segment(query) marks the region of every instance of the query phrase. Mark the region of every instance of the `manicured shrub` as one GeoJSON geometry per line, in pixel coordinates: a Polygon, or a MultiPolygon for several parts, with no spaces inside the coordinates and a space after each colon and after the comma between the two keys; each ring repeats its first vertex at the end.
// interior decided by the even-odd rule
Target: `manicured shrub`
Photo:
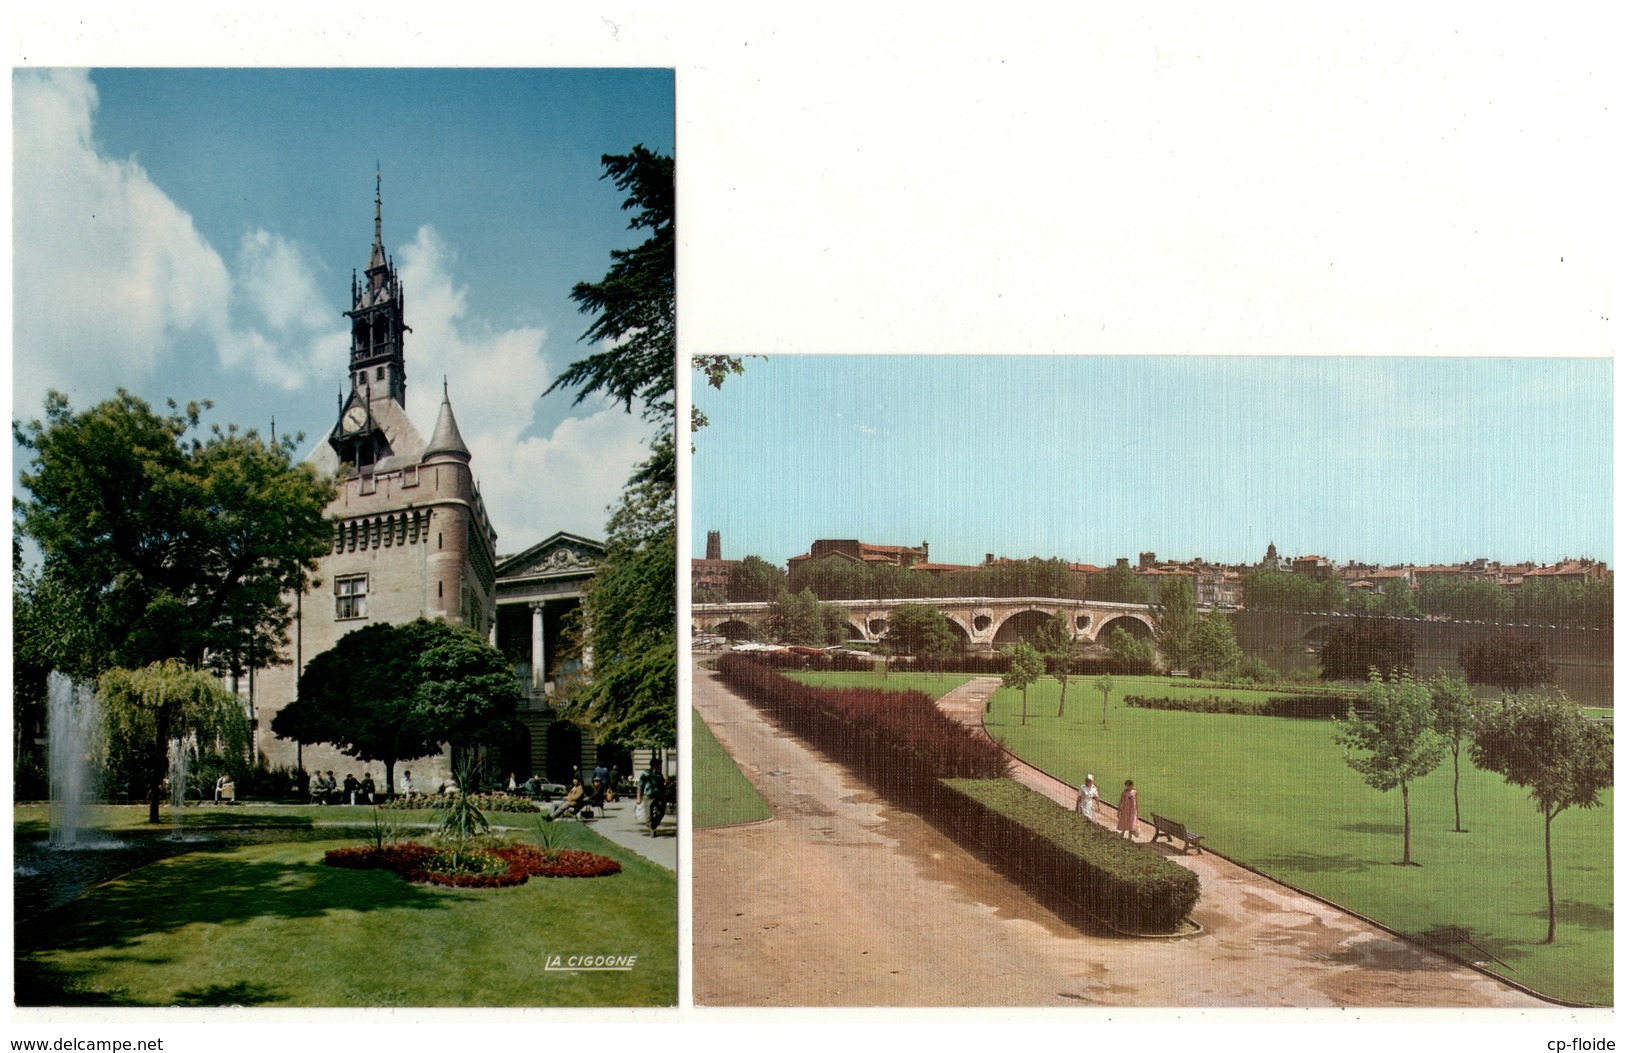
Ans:
{"type": "Polygon", "coordinates": [[[1173,697],[1126,695],[1123,700],[1125,705],[1138,708],[1223,714],[1262,715],[1266,714],[1266,703],[1262,700],[1220,695],[1210,695],[1186,697],[1173,697]]]}
{"type": "Polygon", "coordinates": [[[1131,933],[1175,933],[1199,900],[1200,882],[1194,873],[1122,838],[1009,779],[946,781],[945,818],[961,842],[975,845],[1052,907],[1077,907],[1116,929],[1131,933]]]}
{"type": "Polygon", "coordinates": [[[1299,694],[1271,696],[1267,701],[1268,715],[1291,718],[1328,720],[1345,718],[1352,703],[1358,708],[1364,705],[1363,696],[1348,694],[1328,695],[1327,694],[1299,694]]]}

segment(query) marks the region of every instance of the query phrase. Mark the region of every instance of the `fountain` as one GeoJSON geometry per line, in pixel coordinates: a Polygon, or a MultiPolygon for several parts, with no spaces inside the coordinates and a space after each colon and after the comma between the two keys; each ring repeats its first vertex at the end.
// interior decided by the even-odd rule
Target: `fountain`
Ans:
{"type": "Polygon", "coordinates": [[[171,811],[172,825],[171,840],[178,841],[184,840],[183,833],[183,815],[184,811],[188,762],[185,739],[174,739],[169,742],[171,759],[169,778],[171,789],[171,811]]]}
{"type": "Polygon", "coordinates": [[[80,812],[93,794],[95,777],[90,752],[98,730],[99,708],[94,692],[89,685],[76,684],[63,674],[53,671],[48,678],[48,772],[50,795],[49,814],[50,844],[56,848],[75,847],[80,843],[80,812]]]}

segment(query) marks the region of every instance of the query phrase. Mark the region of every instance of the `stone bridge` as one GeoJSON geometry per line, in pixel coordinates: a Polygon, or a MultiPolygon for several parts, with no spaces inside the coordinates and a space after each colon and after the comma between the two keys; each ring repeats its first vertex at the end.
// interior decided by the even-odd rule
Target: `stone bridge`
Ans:
{"type": "MultiPolygon", "coordinates": [[[[928,604],[940,610],[954,627],[965,651],[985,652],[1035,636],[1039,625],[1058,612],[1067,618],[1079,643],[1105,643],[1113,629],[1120,627],[1138,638],[1149,638],[1153,631],[1152,608],[1148,605],[1048,598],[960,598],[870,599],[825,601],[848,611],[848,639],[877,643],[886,631],[890,612],[905,604],[928,604]]],[[[737,639],[764,639],[770,604],[765,602],[692,605],[692,621],[697,632],[737,639]]]]}

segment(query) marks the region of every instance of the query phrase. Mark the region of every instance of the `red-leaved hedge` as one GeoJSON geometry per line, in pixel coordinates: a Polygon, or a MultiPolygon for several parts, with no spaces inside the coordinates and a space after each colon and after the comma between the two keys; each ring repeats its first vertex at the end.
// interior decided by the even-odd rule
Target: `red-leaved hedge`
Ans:
{"type": "Polygon", "coordinates": [[[719,658],[718,673],[732,689],[790,731],[854,770],[864,779],[908,805],[923,805],[941,795],[940,780],[950,778],[985,779],[1007,775],[1008,763],[998,746],[941,712],[930,695],[917,691],[812,687],[787,678],[744,655],[730,653],[719,658]]]}
{"type": "Polygon", "coordinates": [[[450,874],[428,869],[429,862],[444,851],[414,842],[404,842],[381,847],[363,846],[330,850],[325,853],[325,862],[331,866],[355,869],[386,869],[409,881],[465,888],[486,888],[509,887],[523,884],[530,876],[549,877],[598,877],[619,873],[622,865],[616,860],[579,850],[565,849],[549,853],[530,845],[518,845],[490,850],[492,854],[509,864],[501,874],[450,874]]]}

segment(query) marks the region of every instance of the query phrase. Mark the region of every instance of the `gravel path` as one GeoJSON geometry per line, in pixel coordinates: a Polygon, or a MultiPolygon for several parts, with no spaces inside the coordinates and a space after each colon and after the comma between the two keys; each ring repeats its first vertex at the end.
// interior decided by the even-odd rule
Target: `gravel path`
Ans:
{"type": "MultiPolygon", "coordinates": [[[[774,819],[749,826],[697,831],[693,840],[693,989],[696,1006],[976,1006],[980,1005],[1243,1006],[1543,1006],[1542,1002],[1213,856],[1172,856],[1201,875],[1203,892],[1194,916],[1205,931],[1194,938],[1130,940],[1065,922],[918,817],[879,799],[839,765],[777,729],[704,670],[695,670],[693,704],[773,810],[774,819]]],[[[944,708],[976,723],[991,680],[977,679],[943,699],[944,708]]],[[[1068,788],[1029,770],[1022,781],[1070,802],[1068,788]]]]}

